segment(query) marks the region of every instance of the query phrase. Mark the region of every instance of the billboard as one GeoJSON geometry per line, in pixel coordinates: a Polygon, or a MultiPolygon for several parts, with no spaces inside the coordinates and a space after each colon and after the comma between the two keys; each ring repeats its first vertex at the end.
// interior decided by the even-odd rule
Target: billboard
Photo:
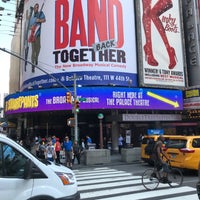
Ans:
{"type": "Polygon", "coordinates": [[[183,5],[183,18],[185,26],[184,27],[185,35],[189,37],[185,37],[186,49],[187,62],[188,84],[190,86],[195,86],[200,85],[200,79],[199,75],[200,71],[200,56],[199,58],[200,50],[200,42],[199,38],[200,38],[199,30],[199,26],[200,20],[199,19],[200,13],[199,15],[200,7],[200,0],[194,0],[192,1],[184,0],[182,1],[183,5]]]}
{"type": "MultiPolygon", "coordinates": [[[[197,87],[189,88],[183,92],[184,105],[184,109],[188,110],[192,109],[200,109],[200,89],[197,85],[197,87]]],[[[194,111],[197,112],[196,110],[194,111]]]]}
{"type": "Polygon", "coordinates": [[[137,86],[137,68],[135,30],[135,21],[134,4],[132,0],[71,0],[42,0],[38,1],[32,0],[24,1],[23,28],[22,41],[23,57],[34,64],[22,61],[21,86],[21,90],[25,90],[30,87],[34,88],[41,87],[51,87],[56,81],[49,77],[48,73],[54,76],[65,85],[69,86],[73,84],[71,80],[75,72],[79,79],[79,84],[84,85],[107,85],[130,86],[137,86]]]}
{"type": "MultiPolygon", "coordinates": [[[[77,87],[77,97],[80,102],[80,110],[103,109],[118,109],[151,110],[183,110],[183,104],[182,91],[178,90],[166,90],[146,88],[134,88],[112,87],[100,87],[97,86],[93,87],[77,87]]],[[[5,114],[9,114],[31,112],[47,111],[66,110],[72,110],[72,104],[66,103],[66,96],[67,90],[63,88],[50,89],[27,91],[10,95],[6,97],[5,102],[5,114]]],[[[70,88],[70,89],[73,94],[73,88],[70,88]]]]}
{"type": "Polygon", "coordinates": [[[179,0],[174,1],[168,0],[169,1],[151,0],[136,0],[136,4],[138,7],[138,30],[138,45],[140,50],[139,54],[139,68],[138,72],[140,76],[140,84],[146,86],[167,87],[165,88],[172,87],[180,88],[185,86],[185,75],[184,70],[185,66],[184,47],[183,31],[182,27],[181,8],[181,1],[179,0]]]}

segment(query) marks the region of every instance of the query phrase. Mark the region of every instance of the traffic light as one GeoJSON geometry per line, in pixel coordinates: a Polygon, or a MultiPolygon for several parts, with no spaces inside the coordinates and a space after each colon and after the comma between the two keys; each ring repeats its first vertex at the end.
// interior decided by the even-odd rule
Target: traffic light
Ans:
{"type": "Polygon", "coordinates": [[[72,96],[71,92],[67,92],[66,95],[66,103],[68,103],[72,104],[72,96]]]}
{"type": "Polygon", "coordinates": [[[76,100],[75,103],[75,111],[78,112],[79,112],[80,105],[78,100],[76,100]]]}

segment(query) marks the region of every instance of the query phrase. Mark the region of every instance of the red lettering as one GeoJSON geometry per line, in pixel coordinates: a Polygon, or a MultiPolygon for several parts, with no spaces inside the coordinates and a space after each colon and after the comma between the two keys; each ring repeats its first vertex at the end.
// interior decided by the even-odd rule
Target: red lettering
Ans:
{"type": "Polygon", "coordinates": [[[124,38],[123,23],[123,13],[121,3],[117,0],[109,0],[109,4],[108,9],[109,7],[109,28],[110,28],[109,32],[110,36],[109,34],[110,39],[115,39],[117,43],[117,47],[120,48],[123,46],[124,42],[124,38]],[[117,13],[116,20],[117,20],[115,24],[114,17],[114,10],[117,10],[116,15],[117,13]],[[119,35],[115,35],[115,26],[117,23],[117,34],[119,35]]]}
{"type": "Polygon", "coordinates": [[[69,19],[69,2],[65,0],[58,0],[60,1],[55,1],[55,37],[55,49],[60,49],[64,48],[68,45],[69,41],[69,27],[67,23],[67,22],[69,19]]]}
{"type": "Polygon", "coordinates": [[[81,46],[87,46],[87,40],[85,26],[83,13],[81,0],[74,0],[74,8],[72,18],[72,25],[71,36],[70,47],[72,47],[76,46],[76,41],[79,40],[81,44],[81,46]]]}
{"type": "Polygon", "coordinates": [[[88,13],[87,26],[88,31],[86,28],[85,21],[83,12],[82,0],[74,0],[74,8],[69,7],[73,5],[68,0],[56,0],[55,3],[55,49],[60,49],[68,47],[66,46],[73,47],[77,46],[77,42],[79,41],[81,46],[92,46],[95,42],[99,42],[108,40],[113,39],[116,41],[118,49],[122,47],[124,43],[123,16],[122,6],[119,0],[89,0],[83,2],[86,3],[87,1],[88,10],[83,10],[88,13]],[[72,16],[69,16],[69,10],[72,11],[72,16]],[[69,18],[71,21],[71,27],[69,27],[69,18]]]}
{"type": "Polygon", "coordinates": [[[107,20],[106,0],[101,0],[101,8],[99,8],[98,0],[88,0],[88,45],[91,46],[92,46],[93,43],[95,43],[95,26],[96,24],[97,34],[98,32],[99,41],[103,41],[108,39],[108,37],[107,32],[108,34],[107,27],[108,27],[107,20]]]}

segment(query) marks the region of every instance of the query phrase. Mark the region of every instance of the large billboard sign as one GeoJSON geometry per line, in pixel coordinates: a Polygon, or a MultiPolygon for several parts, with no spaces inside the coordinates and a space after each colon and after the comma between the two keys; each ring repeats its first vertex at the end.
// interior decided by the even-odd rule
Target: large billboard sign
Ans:
{"type": "Polygon", "coordinates": [[[188,37],[185,37],[186,49],[187,62],[188,66],[187,68],[188,76],[188,85],[191,86],[195,86],[200,85],[200,75],[199,77],[200,69],[200,56],[199,58],[200,50],[200,35],[199,31],[200,15],[200,0],[183,0],[183,8],[184,6],[183,13],[185,35],[188,37]]]}
{"type": "Polygon", "coordinates": [[[184,49],[183,29],[182,25],[181,10],[181,1],[179,0],[172,1],[172,0],[161,1],[157,0],[136,0],[136,4],[138,7],[138,30],[138,44],[140,52],[139,53],[139,62],[140,84],[142,85],[156,87],[154,86],[163,87],[172,87],[180,88],[185,86],[185,77],[184,70],[185,66],[184,49]]]}
{"type": "MultiPolygon", "coordinates": [[[[134,88],[112,87],[77,87],[77,97],[80,102],[80,110],[103,109],[121,109],[158,110],[182,110],[183,108],[182,91],[178,90],[167,90],[140,88],[134,88]]],[[[7,96],[5,100],[5,114],[9,114],[31,112],[47,111],[60,110],[72,110],[72,104],[66,103],[66,89],[62,88],[58,88],[56,89],[50,89],[29,91],[18,93],[11,95],[7,96]]],[[[71,88],[72,92],[73,94],[73,88],[71,88]]]]}
{"type": "MultiPolygon", "coordinates": [[[[24,1],[23,29],[22,40],[23,57],[43,70],[53,75],[66,86],[72,85],[71,79],[74,73],[79,76],[80,85],[107,85],[130,86],[137,86],[137,68],[135,30],[135,21],[134,4],[132,0],[64,0],[42,0],[38,1],[32,0],[24,1]]],[[[56,82],[46,74],[37,68],[26,62],[22,62],[22,83],[21,89],[25,90],[30,87],[34,88],[41,87],[50,87],[56,82]]]]}

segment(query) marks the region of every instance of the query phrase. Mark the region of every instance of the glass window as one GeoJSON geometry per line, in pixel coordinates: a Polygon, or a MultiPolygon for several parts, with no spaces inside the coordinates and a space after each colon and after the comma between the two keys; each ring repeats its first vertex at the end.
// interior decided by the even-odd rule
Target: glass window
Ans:
{"type": "Polygon", "coordinates": [[[4,143],[0,143],[0,177],[14,177],[23,178],[24,174],[24,171],[27,158],[22,154],[14,148],[4,143]]]}
{"type": "Polygon", "coordinates": [[[186,148],[186,146],[187,140],[181,139],[169,139],[166,144],[166,147],[169,148],[176,148],[174,149],[186,148]]]}
{"type": "Polygon", "coordinates": [[[192,143],[192,147],[196,148],[200,148],[200,138],[195,138],[197,139],[193,139],[192,143]]]}

